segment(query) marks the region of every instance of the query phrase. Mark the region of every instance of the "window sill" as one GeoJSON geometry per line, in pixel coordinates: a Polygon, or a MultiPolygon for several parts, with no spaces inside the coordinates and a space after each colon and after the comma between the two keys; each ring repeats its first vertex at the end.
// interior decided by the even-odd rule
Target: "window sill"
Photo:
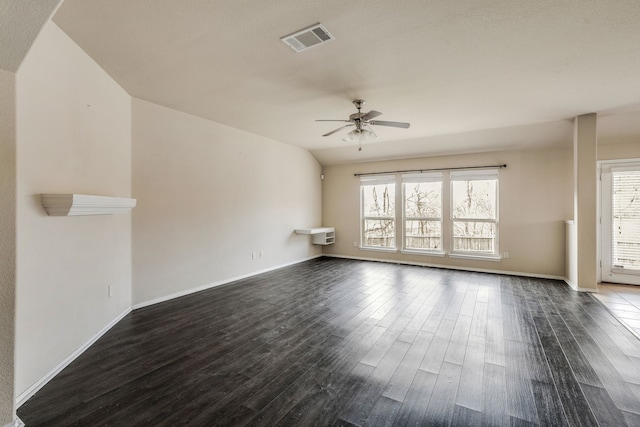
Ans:
{"type": "Polygon", "coordinates": [[[448,254],[449,258],[470,259],[472,259],[484,261],[501,261],[502,259],[500,256],[496,255],[482,255],[476,254],[454,253],[450,253],[452,254],[448,254]]]}
{"type": "Polygon", "coordinates": [[[359,249],[361,250],[372,251],[383,252],[392,253],[396,253],[399,251],[395,248],[391,248],[375,247],[370,247],[360,246],[359,249]]]}
{"type": "Polygon", "coordinates": [[[402,254],[415,255],[429,256],[436,257],[445,257],[446,254],[444,252],[436,251],[425,251],[406,249],[400,251],[402,254]]]}

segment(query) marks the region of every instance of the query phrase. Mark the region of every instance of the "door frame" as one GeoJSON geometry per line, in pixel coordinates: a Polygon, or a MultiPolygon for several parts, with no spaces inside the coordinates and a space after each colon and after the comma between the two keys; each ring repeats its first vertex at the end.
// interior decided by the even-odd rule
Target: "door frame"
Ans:
{"type": "Polygon", "coordinates": [[[611,209],[611,191],[605,192],[606,187],[610,185],[610,173],[617,168],[622,168],[627,167],[640,169],[640,158],[634,158],[632,159],[610,160],[598,161],[598,192],[597,203],[598,211],[597,234],[598,261],[597,269],[599,283],[619,283],[636,285],[640,285],[640,270],[633,270],[638,273],[629,272],[628,273],[617,270],[611,265],[611,225],[612,220],[611,209]],[[604,206],[606,202],[609,206],[604,206]]]}

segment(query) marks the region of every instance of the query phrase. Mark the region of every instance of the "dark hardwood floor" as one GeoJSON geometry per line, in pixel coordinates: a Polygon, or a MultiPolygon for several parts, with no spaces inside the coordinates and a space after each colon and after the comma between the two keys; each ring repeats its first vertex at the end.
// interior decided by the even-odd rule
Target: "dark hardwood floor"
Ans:
{"type": "Polygon", "coordinates": [[[216,425],[289,426],[328,425],[359,426],[449,425],[640,426],[640,341],[589,294],[572,292],[563,282],[351,260],[320,258],[136,311],[127,316],[17,411],[27,426],[212,426],[216,425]]]}

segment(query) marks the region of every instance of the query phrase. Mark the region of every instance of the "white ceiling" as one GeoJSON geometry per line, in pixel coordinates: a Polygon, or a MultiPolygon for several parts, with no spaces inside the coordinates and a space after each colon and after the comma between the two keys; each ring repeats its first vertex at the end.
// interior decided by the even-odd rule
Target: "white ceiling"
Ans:
{"type": "Polygon", "coordinates": [[[293,0],[64,0],[53,20],[133,96],[280,141],[309,149],[323,164],[529,147],[570,144],[572,117],[596,111],[604,118],[615,115],[615,120],[602,120],[601,135],[615,138],[620,133],[640,132],[640,3],[636,0],[575,0],[553,1],[489,0],[440,1],[424,0],[325,0],[321,1],[293,0]],[[364,110],[375,109],[385,114],[378,119],[411,122],[411,129],[375,127],[378,138],[358,152],[356,143],[342,142],[343,133],[320,137],[341,124],[314,122],[318,119],[345,119],[356,110],[350,102],[358,97],[367,100],[364,110]],[[297,54],[279,38],[315,23],[323,23],[336,39],[297,54]]]}

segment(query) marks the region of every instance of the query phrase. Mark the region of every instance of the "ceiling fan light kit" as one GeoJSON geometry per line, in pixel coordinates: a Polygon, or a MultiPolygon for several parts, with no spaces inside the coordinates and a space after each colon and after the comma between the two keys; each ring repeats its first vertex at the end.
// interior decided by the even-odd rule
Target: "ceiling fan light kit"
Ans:
{"type": "Polygon", "coordinates": [[[355,129],[351,130],[342,140],[348,142],[356,141],[360,142],[378,137],[369,126],[384,126],[402,128],[409,128],[410,123],[402,122],[382,121],[372,120],[383,113],[373,110],[363,114],[361,111],[362,107],[366,101],[358,99],[352,102],[357,108],[358,112],[350,115],[348,120],[315,120],[318,121],[335,121],[349,123],[322,135],[325,137],[331,135],[349,127],[355,126],[355,129]]]}
{"type": "Polygon", "coordinates": [[[376,138],[378,136],[367,126],[360,129],[355,129],[349,132],[342,140],[348,142],[355,141],[362,141],[376,138]]]}

